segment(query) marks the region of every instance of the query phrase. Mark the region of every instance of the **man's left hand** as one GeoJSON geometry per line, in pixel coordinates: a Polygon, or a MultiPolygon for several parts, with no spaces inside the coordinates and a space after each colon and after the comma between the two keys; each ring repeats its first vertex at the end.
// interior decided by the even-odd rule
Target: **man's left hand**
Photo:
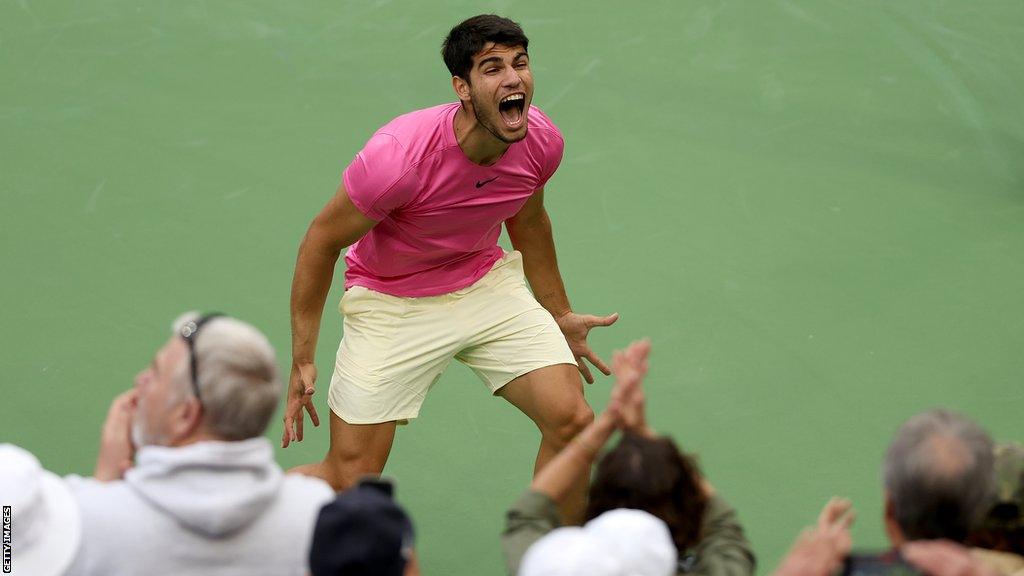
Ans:
{"type": "Polygon", "coordinates": [[[773,576],[828,576],[835,573],[842,566],[844,558],[849,554],[852,544],[852,540],[849,529],[854,519],[854,515],[851,502],[843,498],[832,498],[821,511],[816,528],[806,530],[801,534],[790,551],[773,574],[773,576]]]}
{"type": "Polygon", "coordinates": [[[584,358],[606,375],[610,375],[612,370],[593,351],[587,342],[587,336],[592,328],[600,326],[609,326],[615,323],[619,317],[617,313],[603,317],[569,312],[555,319],[566,339],[570,348],[576,359],[580,371],[587,383],[593,383],[594,379],[589,367],[585,364],[584,358]]]}

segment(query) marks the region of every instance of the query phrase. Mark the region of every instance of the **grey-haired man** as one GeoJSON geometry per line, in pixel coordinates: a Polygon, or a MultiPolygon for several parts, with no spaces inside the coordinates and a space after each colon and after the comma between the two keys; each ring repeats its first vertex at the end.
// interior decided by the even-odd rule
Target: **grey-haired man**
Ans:
{"type": "Polygon", "coordinates": [[[271,443],[262,436],[275,408],[281,388],[274,352],[266,337],[250,325],[227,316],[186,314],[175,322],[172,336],[158,351],[149,365],[137,375],[134,388],[114,400],[105,424],[94,478],[68,477],[81,511],[84,529],[81,547],[70,573],[74,575],[250,575],[255,573],[305,575],[308,569],[307,553],[317,512],[334,494],[324,481],[295,475],[286,476],[274,460],[271,443]]]}

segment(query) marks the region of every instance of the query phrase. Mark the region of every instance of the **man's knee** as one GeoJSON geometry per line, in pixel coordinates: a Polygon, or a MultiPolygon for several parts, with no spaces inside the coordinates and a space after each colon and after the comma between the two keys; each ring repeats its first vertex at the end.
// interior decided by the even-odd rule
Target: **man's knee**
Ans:
{"type": "Polygon", "coordinates": [[[383,462],[366,454],[361,454],[354,452],[343,452],[336,450],[331,450],[321,464],[324,479],[337,491],[344,490],[352,486],[363,476],[380,474],[383,468],[383,462]]]}
{"type": "Polygon", "coordinates": [[[386,461],[389,450],[371,444],[337,443],[340,445],[331,445],[324,462],[331,466],[340,469],[366,471],[372,471],[382,469],[386,461]]]}
{"type": "Polygon", "coordinates": [[[542,428],[541,432],[546,440],[561,447],[567,444],[594,420],[594,412],[582,399],[573,408],[559,412],[558,416],[546,428],[542,428]]]}

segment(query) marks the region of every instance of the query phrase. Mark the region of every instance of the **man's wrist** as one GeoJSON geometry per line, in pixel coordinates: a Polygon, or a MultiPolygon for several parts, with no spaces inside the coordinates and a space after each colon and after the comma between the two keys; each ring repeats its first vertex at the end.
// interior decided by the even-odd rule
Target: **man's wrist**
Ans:
{"type": "Polygon", "coordinates": [[[296,334],[293,328],[291,343],[291,354],[294,366],[306,363],[312,363],[316,352],[317,339],[314,335],[306,334],[296,334]]]}
{"type": "Polygon", "coordinates": [[[568,307],[562,308],[549,308],[548,310],[556,321],[561,319],[573,313],[572,309],[568,307]]]}
{"type": "Polygon", "coordinates": [[[553,291],[540,294],[535,294],[535,299],[556,319],[573,312],[564,292],[559,292],[553,291]]]}
{"type": "Polygon", "coordinates": [[[94,479],[104,482],[109,482],[123,479],[126,468],[131,466],[133,458],[133,454],[128,454],[126,458],[122,458],[108,453],[102,453],[98,456],[93,475],[94,479]]]}
{"type": "Polygon", "coordinates": [[[113,470],[108,466],[98,464],[94,472],[93,476],[97,481],[104,482],[109,482],[116,481],[121,479],[117,471],[113,470]]]}
{"type": "Polygon", "coordinates": [[[573,444],[581,454],[584,460],[589,461],[593,461],[600,451],[601,446],[597,446],[585,439],[579,436],[573,440],[573,444]]]}

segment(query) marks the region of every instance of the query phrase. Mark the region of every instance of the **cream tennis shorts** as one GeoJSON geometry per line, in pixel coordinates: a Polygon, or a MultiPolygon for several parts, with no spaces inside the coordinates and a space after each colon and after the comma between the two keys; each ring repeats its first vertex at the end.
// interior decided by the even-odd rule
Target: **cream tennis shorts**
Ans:
{"type": "Polygon", "coordinates": [[[439,296],[413,298],[388,295],[357,286],[346,291],[338,307],[344,318],[343,334],[328,395],[329,408],[349,424],[365,424],[407,420],[417,417],[426,395],[453,358],[470,367],[494,394],[511,380],[539,368],[559,364],[577,364],[565,339],[551,315],[535,299],[527,287],[520,252],[510,252],[498,261],[485,276],[467,288],[439,296]]]}

